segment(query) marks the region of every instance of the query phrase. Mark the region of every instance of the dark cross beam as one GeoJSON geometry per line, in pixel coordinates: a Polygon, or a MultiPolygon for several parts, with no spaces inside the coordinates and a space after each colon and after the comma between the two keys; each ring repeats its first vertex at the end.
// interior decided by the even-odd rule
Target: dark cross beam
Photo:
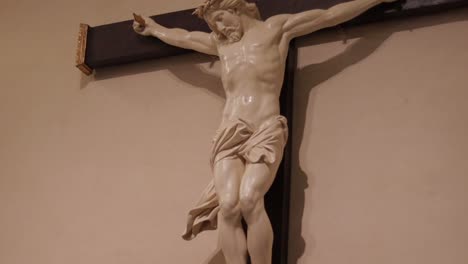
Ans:
{"type": "MultiPolygon", "coordinates": [[[[133,32],[132,27],[133,19],[121,22],[93,27],[83,24],[81,25],[76,64],[85,74],[91,74],[93,69],[97,69],[105,67],[151,59],[155,59],[187,53],[192,51],[168,45],[155,38],[141,36],[133,32]]],[[[350,26],[400,17],[424,14],[468,5],[468,0],[408,0],[404,2],[398,2],[382,4],[371,9],[360,16],[343,24],[345,26],[350,26]]],[[[282,0],[256,0],[264,19],[280,13],[294,13],[319,8],[327,8],[348,0],[292,0],[288,1],[282,0]]],[[[152,16],[155,21],[168,28],[182,28],[192,31],[199,31],[210,32],[205,22],[192,14],[193,9],[152,16]]]]}
{"type": "MultiPolygon", "coordinates": [[[[93,27],[84,24],[80,25],[76,66],[87,75],[92,74],[93,70],[111,66],[183,54],[191,51],[167,45],[158,39],[150,37],[143,37],[133,32],[132,25],[133,19],[121,22],[93,27]]],[[[290,191],[291,167],[291,136],[286,146],[284,156],[273,184],[265,198],[266,208],[272,223],[274,233],[273,256],[273,264],[287,264],[288,252],[289,195],[290,191]]],[[[428,14],[461,7],[468,6],[468,0],[401,0],[397,2],[381,4],[369,10],[358,17],[340,26],[351,26],[396,18],[428,14]]],[[[264,19],[277,14],[286,13],[296,13],[317,8],[325,9],[348,0],[257,0],[256,2],[264,19]]],[[[292,122],[294,74],[296,67],[297,50],[293,41],[290,46],[281,96],[281,112],[288,120],[288,126],[292,132],[292,122]]],[[[183,28],[190,31],[200,31],[209,32],[209,28],[204,21],[192,15],[193,9],[152,16],[155,21],[168,28],[183,28]]]]}

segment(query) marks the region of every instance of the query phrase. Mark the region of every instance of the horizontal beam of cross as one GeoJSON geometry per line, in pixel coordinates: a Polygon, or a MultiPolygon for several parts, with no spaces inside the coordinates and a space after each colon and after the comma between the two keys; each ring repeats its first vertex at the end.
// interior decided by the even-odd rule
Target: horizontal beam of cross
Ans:
{"type": "MultiPolygon", "coordinates": [[[[85,73],[90,75],[94,69],[152,59],[156,59],[186,53],[190,51],[168,45],[155,38],[144,37],[134,33],[131,25],[133,20],[128,20],[120,22],[101,26],[91,27],[85,24],[81,24],[76,63],[76,66],[85,73]]],[[[468,6],[468,0],[408,0],[382,4],[371,9],[360,16],[343,24],[349,26],[373,22],[399,17],[420,15],[463,6],[468,6]]],[[[317,8],[325,9],[348,0],[318,0],[314,1],[306,0],[257,0],[256,2],[264,19],[280,13],[296,13],[317,8]]],[[[192,14],[193,9],[152,16],[154,20],[164,26],[171,28],[183,28],[190,31],[194,30],[208,32],[209,29],[205,22],[192,14]]]]}

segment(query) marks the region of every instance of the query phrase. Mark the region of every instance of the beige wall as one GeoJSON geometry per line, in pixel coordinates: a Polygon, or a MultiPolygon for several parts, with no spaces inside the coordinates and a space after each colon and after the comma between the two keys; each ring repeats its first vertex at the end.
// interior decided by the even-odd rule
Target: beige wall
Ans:
{"type": "MultiPolygon", "coordinates": [[[[0,84],[0,264],[203,263],[216,246],[216,233],[208,233],[189,243],[180,239],[186,211],[193,203],[210,177],[208,162],[209,142],[219,120],[223,101],[219,80],[207,73],[209,58],[195,54],[100,71],[94,78],[83,77],[73,66],[78,24],[83,21],[93,26],[128,19],[133,11],[154,14],[195,7],[199,0],[181,1],[29,1],[4,1],[0,10],[1,43],[0,84]]],[[[336,42],[317,44],[321,38],[336,38],[336,33],[302,41],[296,91],[296,128],[293,132],[298,162],[294,173],[291,221],[291,264],[300,256],[298,263],[467,263],[468,257],[464,247],[468,241],[466,194],[468,168],[463,162],[467,155],[466,88],[468,11],[464,10],[448,15],[381,24],[352,30],[347,44],[336,42]]]]}
{"type": "MultiPolygon", "coordinates": [[[[2,53],[0,86],[0,264],[55,264],[202,263],[216,246],[216,233],[208,233],[190,244],[180,238],[185,226],[186,211],[198,198],[201,190],[210,178],[208,155],[212,132],[216,129],[223,100],[209,91],[181,81],[168,70],[168,65],[183,78],[195,78],[196,74],[191,72],[194,63],[203,59],[196,55],[168,59],[101,72],[93,79],[84,78],[74,66],[75,50],[79,22],[85,22],[94,25],[129,19],[133,11],[155,14],[193,7],[198,2],[137,1],[18,1],[0,9],[2,39],[0,49],[2,53]]],[[[218,84],[210,79],[206,82],[211,88],[218,84]]]]}

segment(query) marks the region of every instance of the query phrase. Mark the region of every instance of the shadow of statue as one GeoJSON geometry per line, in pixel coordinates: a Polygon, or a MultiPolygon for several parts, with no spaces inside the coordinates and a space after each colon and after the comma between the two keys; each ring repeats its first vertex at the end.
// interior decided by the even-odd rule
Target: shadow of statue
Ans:
{"type": "MultiPolygon", "coordinates": [[[[305,202],[305,190],[309,188],[315,189],[315,178],[319,176],[312,173],[306,174],[300,164],[300,149],[303,142],[306,120],[307,112],[309,105],[313,105],[317,98],[318,86],[344,70],[364,60],[377,50],[393,33],[404,31],[410,31],[421,28],[459,21],[468,20],[468,8],[453,12],[449,15],[434,16],[430,20],[419,17],[379,23],[350,30],[336,29],[329,30],[312,37],[308,36],[298,40],[297,48],[342,40],[345,44],[348,39],[359,38],[340,53],[323,62],[308,65],[298,69],[295,74],[294,104],[293,108],[292,154],[291,191],[288,264],[296,264],[300,258],[304,255],[306,243],[302,233],[302,224],[305,202]],[[298,83],[307,84],[298,88],[298,83]]],[[[313,234],[306,238],[310,248],[315,249],[316,243],[313,234]]],[[[307,206],[313,210],[313,201],[307,199],[307,206]]]]}
{"type": "Polygon", "coordinates": [[[219,248],[217,248],[207,259],[203,264],[226,264],[224,256],[222,250],[219,248]]]}
{"type": "Polygon", "coordinates": [[[190,61],[194,63],[187,64],[187,63],[170,66],[166,67],[172,75],[179,79],[196,87],[200,88],[205,89],[214,95],[220,98],[225,99],[225,93],[222,85],[220,72],[215,70],[219,70],[219,67],[214,67],[218,60],[218,58],[201,54],[196,54],[197,56],[192,57],[190,61]],[[209,62],[210,66],[208,67],[203,67],[199,65],[202,63],[206,63],[209,62]]]}
{"type": "MultiPolygon", "coordinates": [[[[361,36],[361,38],[349,46],[341,53],[323,62],[315,64],[308,65],[296,71],[295,78],[296,86],[294,92],[293,120],[292,143],[292,165],[291,188],[289,243],[288,263],[297,263],[300,258],[305,253],[306,243],[302,233],[302,224],[305,202],[305,192],[307,188],[315,189],[315,179],[316,175],[311,174],[307,175],[301,167],[300,160],[300,150],[303,140],[306,121],[307,111],[309,104],[313,104],[317,98],[311,93],[315,87],[331,78],[347,68],[363,60],[373,53],[391,34],[389,31],[377,34],[368,34],[361,36]],[[308,84],[299,88],[297,83],[308,84]]],[[[311,234],[307,239],[310,248],[315,248],[315,240],[311,234]]],[[[309,198],[306,203],[309,208],[313,207],[313,202],[309,198]]],[[[309,45],[311,44],[308,39],[299,46],[309,45]]]]}

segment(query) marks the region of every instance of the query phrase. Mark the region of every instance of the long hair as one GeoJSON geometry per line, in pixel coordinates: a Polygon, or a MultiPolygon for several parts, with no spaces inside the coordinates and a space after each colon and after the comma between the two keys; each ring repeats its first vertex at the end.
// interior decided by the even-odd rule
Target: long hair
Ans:
{"type": "Polygon", "coordinates": [[[205,2],[196,9],[193,13],[199,17],[206,20],[205,15],[209,13],[217,10],[221,10],[236,9],[253,18],[261,20],[261,17],[259,11],[255,3],[250,3],[243,0],[205,0],[205,2]]]}

